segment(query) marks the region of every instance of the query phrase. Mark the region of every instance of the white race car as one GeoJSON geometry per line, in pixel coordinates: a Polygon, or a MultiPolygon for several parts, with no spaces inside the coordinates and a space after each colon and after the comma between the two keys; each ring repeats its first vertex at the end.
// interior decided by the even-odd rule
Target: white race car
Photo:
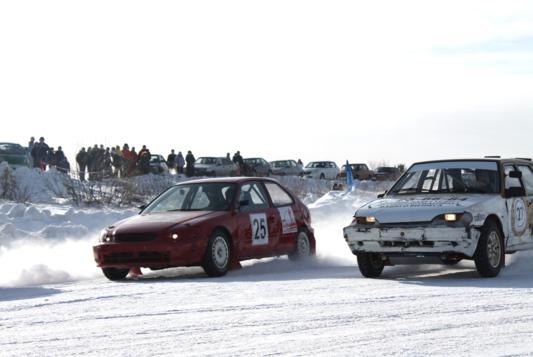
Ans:
{"type": "Polygon", "coordinates": [[[505,255],[521,250],[533,249],[533,163],[528,159],[491,159],[431,161],[414,164],[403,174],[389,191],[357,210],[351,225],[344,228],[344,237],[352,252],[356,255],[360,272],[366,277],[379,277],[386,265],[430,263],[439,262],[446,264],[453,264],[463,259],[473,259],[479,274],[484,277],[496,277],[505,264],[505,255]]]}

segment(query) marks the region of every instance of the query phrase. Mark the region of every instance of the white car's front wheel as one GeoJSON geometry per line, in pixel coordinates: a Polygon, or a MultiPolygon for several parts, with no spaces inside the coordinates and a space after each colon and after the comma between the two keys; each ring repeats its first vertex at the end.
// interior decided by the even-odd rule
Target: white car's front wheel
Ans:
{"type": "Polygon", "coordinates": [[[361,273],[364,277],[371,278],[378,278],[381,274],[384,268],[384,262],[380,254],[376,253],[358,253],[357,258],[358,266],[361,273]]]}
{"type": "Polygon", "coordinates": [[[498,275],[503,265],[504,257],[504,251],[503,242],[500,231],[496,224],[489,220],[482,229],[482,233],[479,239],[476,251],[474,258],[476,267],[479,274],[483,277],[494,277],[498,275]]]}

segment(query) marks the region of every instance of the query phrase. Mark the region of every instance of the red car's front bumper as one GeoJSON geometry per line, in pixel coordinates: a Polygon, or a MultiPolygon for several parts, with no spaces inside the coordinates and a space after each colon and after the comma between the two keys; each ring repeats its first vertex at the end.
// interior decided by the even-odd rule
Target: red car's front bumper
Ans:
{"type": "Polygon", "coordinates": [[[205,250],[205,246],[201,247],[199,244],[191,243],[186,244],[150,242],[150,243],[141,242],[137,243],[103,243],[93,247],[94,258],[98,267],[110,267],[123,268],[140,267],[163,268],[171,267],[200,265],[205,250]]]}

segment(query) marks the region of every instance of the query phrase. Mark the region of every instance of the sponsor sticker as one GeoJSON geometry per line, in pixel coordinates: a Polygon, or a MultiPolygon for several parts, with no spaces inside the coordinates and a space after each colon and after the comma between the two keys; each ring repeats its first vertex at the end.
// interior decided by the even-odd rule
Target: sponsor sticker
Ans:
{"type": "Polygon", "coordinates": [[[268,244],[269,240],[269,234],[267,218],[265,213],[260,213],[256,214],[250,214],[250,219],[252,231],[252,246],[260,245],[264,245],[268,244]]]}
{"type": "Polygon", "coordinates": [[[282,234],[286,234],[295,233],[299,230],[298,229],[296,221],[292,207],[288,206],[290,207],[282,207],[278,208],[279,213],[281,218],[282,228],[282,234]]]}

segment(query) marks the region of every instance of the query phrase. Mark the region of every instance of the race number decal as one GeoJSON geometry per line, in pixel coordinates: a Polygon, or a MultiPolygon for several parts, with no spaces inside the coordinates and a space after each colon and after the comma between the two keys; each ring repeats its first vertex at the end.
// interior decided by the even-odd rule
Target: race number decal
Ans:
{"type": "Polygon", "coordinates": [[[523,199],[518,198],[513,201],[512,221],[513,225],[513,231],[517,236],[521,236],[525,231],[527,227],[527,214],[526,205],[523,199]]]}
{"type": "Polygon", "coordinates": [[[252,231],[252,246],[259,245],[263,245],[268,244],[269,239],[267,218],[265,213],[261,213],[259,214],[250,214],[250,219],[252,231]]]}
{"type": "Polygon", "coordinates": [[[282,234],[296,233],[298,229],[297,230],[297,225],[296,221],[292,207],[279,207],[278,210],[281,218],[282,228],[282,234]]]}

